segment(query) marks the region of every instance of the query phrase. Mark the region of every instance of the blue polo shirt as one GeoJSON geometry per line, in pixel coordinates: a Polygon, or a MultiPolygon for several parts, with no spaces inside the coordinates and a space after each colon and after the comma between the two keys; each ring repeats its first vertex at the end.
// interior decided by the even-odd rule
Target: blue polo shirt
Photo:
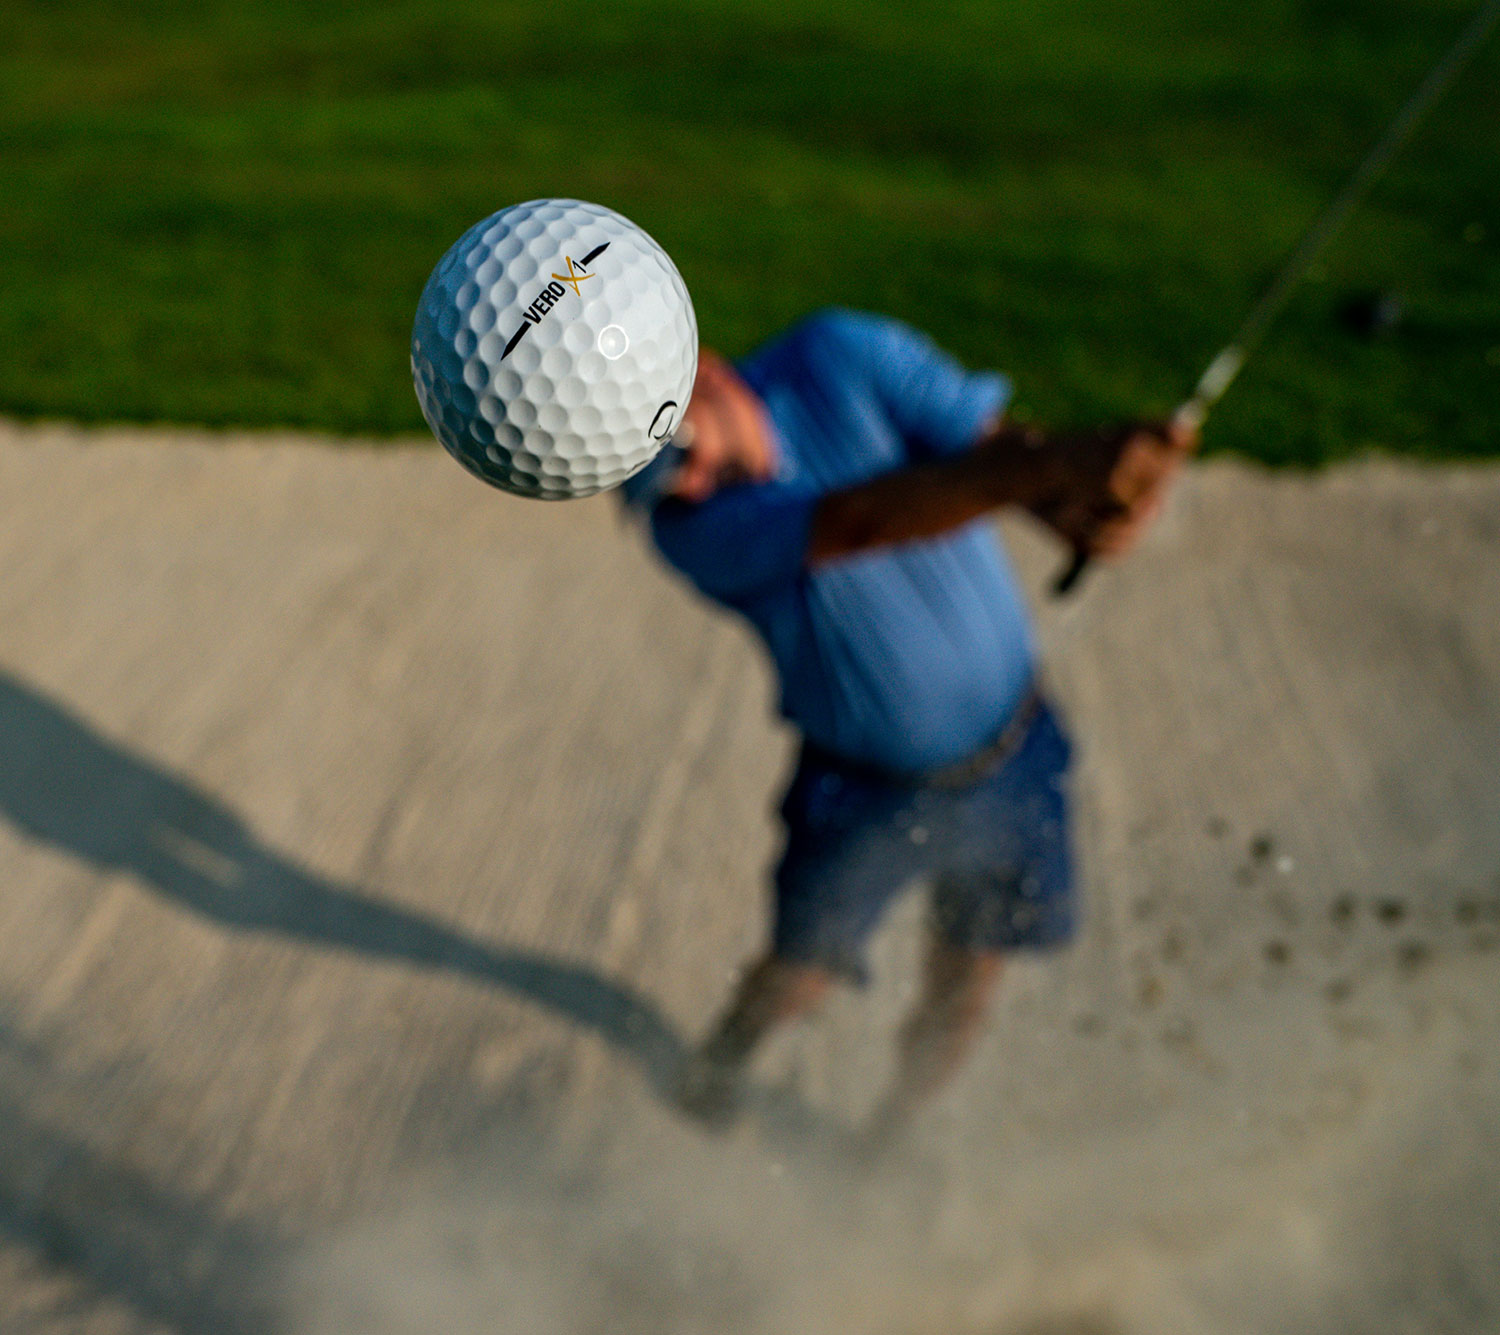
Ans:
{"type": "Polygon", "coordinates": [[[748,357],[738,369],[766,404],[780,456],[771,481],[726,487],[698,506],[668,498],[652,510],[652,532],[662,554],[706,595],[746,617],[761,635],[779,673],[782,711],[806,736],[831,752],[901,773],[939,767],[969,755],[995,737],[1032,682],[1034,647],[1023,597],[989,522],[981,519],[939,537],[893,545],[808,567],[805,560],[813,511],[820,496],[922,460],[966,451],[1009,401],[1010,383],[1001,374],[968,372],[918,331],[888,318],[837,310],[817,313],[748,357]]]}

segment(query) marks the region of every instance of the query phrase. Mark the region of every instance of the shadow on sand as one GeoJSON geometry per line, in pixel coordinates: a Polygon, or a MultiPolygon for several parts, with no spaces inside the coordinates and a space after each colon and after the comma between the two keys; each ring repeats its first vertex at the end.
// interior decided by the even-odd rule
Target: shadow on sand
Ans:
{"type": "Polygon", "coordinates": [[[264,1292],[264,1279],[286,1240],[253,1220],[225,1218],[209,1200],[191,1197],[161,1185],[92,1144],[37,1117],[33,1108],[79,1092],[58,1076],[47,1056],[0,1022],[0,1239],[25,1249],[40,1274],[37,1283],[20,1287],[27,1305],[23,1316],[13,1289],[0,1296],[0,1325],[7,1329],[61,1329],[91,1328],[99,1297],[124,1305],[149,1328],[216,1335],[261,1335],[275,1328],[273,1306],[264,1292]]]}
{"type": "Polygon", "coordinates": [[[232,930],[260,932],[455,974],[517,993],[598,1034],[637,1063],[658,1095],[669,1099],[684,1052],[683,1041],[651,1002],[588,969],[538,955],[488,946],[422,915],[379,902],[356,889],[316,875],[263,845],[232,812],[170,773],[108,741],[70,712],[0,669],[0,813],[28,835],[103,869],[130,872],[175,902],[232,930]]]}

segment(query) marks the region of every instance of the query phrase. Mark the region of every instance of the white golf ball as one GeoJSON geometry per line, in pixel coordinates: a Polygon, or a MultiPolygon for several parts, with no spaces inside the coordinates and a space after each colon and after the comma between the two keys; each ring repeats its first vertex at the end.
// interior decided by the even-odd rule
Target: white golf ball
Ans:
{"type": "Polygon", "coordinates": [[[696,319],[686,287],[671,260],[648,234],[604,206],[549,198],[505,208],[471,227],[441,259],[422,291],[412,337],[412,375],[424,417],[438,439],[471,473],[494,485],[529,498],[562,499],[586,496],[617,485],[645,466],[672,435],[691,394],[698,354],[696,319]]]}

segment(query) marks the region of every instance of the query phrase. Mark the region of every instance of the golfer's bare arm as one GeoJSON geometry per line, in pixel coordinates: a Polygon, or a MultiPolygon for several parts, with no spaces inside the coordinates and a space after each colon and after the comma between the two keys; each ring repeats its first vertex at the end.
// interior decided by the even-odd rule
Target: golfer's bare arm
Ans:
{"type": "MultiPolygon", "coordinates": [[[[912,465],[822,497],[815,510],[805,560],[811,566],[869,549],[940,535],[1007,504],[1027,507],[1079,551],[1108,555],[1123,553],[1148,520],[1183,449],[1161,426],[1128,423],[1082,432],[1047,433],[998,420],[988,425],[971,449],[955,457],[912,465]]],[[[682,424],[690,444],[671,493],[689,504],[701,502],[727,481],[767,482],[776,471],[771,431],[762,405],[728,362],[704,348],[693,393],[682,424]]]]}
{"type": "Polygon", "coordinates": [[[810,566],[872,548],[939,535],[1005,505],[1029,505],[1050,482],[1050,454],[1037,432],[1001,423],[992,424],[972,449],[956,457],[920,463],[901,468],[823,497],[815,511],[806,560],[810,566]]]}

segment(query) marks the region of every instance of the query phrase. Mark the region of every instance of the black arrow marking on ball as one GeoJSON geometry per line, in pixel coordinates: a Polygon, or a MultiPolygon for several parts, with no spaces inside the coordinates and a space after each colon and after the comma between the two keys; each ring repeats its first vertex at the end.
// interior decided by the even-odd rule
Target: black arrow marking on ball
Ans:
{"type": "Polygon", "coordinates": [[[609,247],[610,242],[604,242],[586,254],[579,263],[580,267],[586,266],[605,250],[609,247]]]}
{"type": "Polygon", "coordinates": [[[513,334],[503,350],[501,361],[506,359],[532,326],[529,322],[523,322],[522,326],[513,334]]]}

